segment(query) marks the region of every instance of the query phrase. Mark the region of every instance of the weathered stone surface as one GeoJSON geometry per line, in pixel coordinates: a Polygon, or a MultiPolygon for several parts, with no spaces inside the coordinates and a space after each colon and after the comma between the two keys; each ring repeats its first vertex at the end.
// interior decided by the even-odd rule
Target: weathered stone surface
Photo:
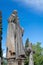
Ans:
{"type": "Polygon", "coordinates": [[[1,65],[1,57],[0,59],[0,65],[1,65]]]}
{"type": "MultiPolygon", "coordinates": [[[[23,28],[20,27],[19,21],[17,15],[17,11],[14,11],[11,15],[8,20],[9,24],[8,22],[7,35],[7,41],[6,45],[7,49],[6,54],[7,59],[10,59],[8,61],[8,65],[19,65],[18,62],[20,56],[20,60],[22,58],[24,58],[25,54],[25,53],[22,40],[23,32],[24,31],[23,28]],[[13,59],[13,60],[12,61],[12,59],[13,59]],[[18,59],[18,60],[17,61],[17,59],[18,59]]],[[[24,65],[24,61],[22,62],[21,60],[21,65],[24,65]]],[[[22,60],[23,60],[24,59],[22,59],[22,60]]]]}
{"type": "Polygon", "coordinates": [[[32,46],[32,42],[31,44],[30,42],[29,47],[31,51],[29,55],[29,65],[34,65],[33,58],[33,53],[32,46]]]}
{"type": "Polygon", "coordinates": [[[29,65],[34,65],[33,58],[33,52],[31,52],[29,56],[29,65]]]}
{"type": "Polygon", "coordinates": [[[11,59],[9,60],[8,61],[8,65],[18,65],[18,60],[11,59]]]}

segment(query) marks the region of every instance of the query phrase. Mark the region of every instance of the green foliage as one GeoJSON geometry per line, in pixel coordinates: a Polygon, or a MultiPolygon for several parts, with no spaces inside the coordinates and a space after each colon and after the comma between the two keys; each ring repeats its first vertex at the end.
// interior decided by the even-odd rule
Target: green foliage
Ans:
{"type": "MultiPolygon", "coordinates": [[[[27,51],[25,52],[26,54],[25,65],[28,65],[29,61],[29,55],[27,51]]],[[[27,38],[25,45],[25,50],[29,45],[29,39],[27,38]]]]}
{"type": "MultiPolygon", "coordinates": [[[[41,44],[42,43],[38,42],[37,43],[32,45],[33,52],[34,50],[35,52],[33,55],[34,65],[43,65],[43,47],[42,49],[41,44]]],[[[28,52],[26,52],[27,58],[26,56],[25,65],[28,65],[29,60],[29,56],[28,55],[27,56],[28,52]]],[[[27,48],[29,44],[29,39],[27,39],[25,44],[25,48],[27,48]]]]}
{"type": "Polygon", "coordinates": [[[2,53],[1,42],[0,45],[0,57],[2,57],[2,53]]]}
{"type": "MultiPolygon", "coordinates": [[[[27,38],[25,45],[25,49],[27,49],[28,46],[29,48],[29,39],[27,38]]],[[[29,55],[27,51],[26,51],[25,51],[27,58],[29,55]]]]}
{"type": "Polygon", "coordinates": [[[43,65],[43,53],[42,55],[43,47],[42,49],[41,44],[42,43],[38,42],[37,43],[33,45],[33,49],[35,52],[34,56],[33,54],[34,60],[34,65],[43,65]]]}
{"type": "Polygon", "coordinates": [[[2,59],[2,26],[1,15],[1,11],[0,13],[0,56],[2,59]]]}
{"type": "Polygon", "coordinates": [[[28,62],[29,58],[28,56],[25,60],[25,65],[29,65],[28,64],[29,60],[28,62]]]}
{"type": "Polygon", "coordinates": [[[7,61],[5,60],[3,60],[3,65],[7,65],[7,61]]]}
{"type": "Polygon", "coordinates": [[[28,37],[25,44],[25,48],[27,48],[29,45],[29,41],[28,37]]]}

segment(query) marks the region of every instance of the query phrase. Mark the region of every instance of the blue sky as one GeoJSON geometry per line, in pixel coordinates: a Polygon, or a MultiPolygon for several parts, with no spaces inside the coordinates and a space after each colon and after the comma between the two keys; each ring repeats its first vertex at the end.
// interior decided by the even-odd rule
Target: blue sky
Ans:
{"type": "Polygon", "coordinates": [[[3,37],[2,43],[2,47],[4,50],[5,53],[6,45],[6,41],[7,31],[8,21],[7,21],[10,15],[13,11],[14,10],[16,9],[18,11],[18,15],[21,27],[25,28],[24,29],[23,43],[25,43],[26,39],[29,38],[29,39],[32,43],[41,42],[42,44],[41,45],[43,48],[43,0],[1,0],[0,3],[0,9],[2,12],[2,23],[3,29],[3,33],[2,37],[3,37]]]}

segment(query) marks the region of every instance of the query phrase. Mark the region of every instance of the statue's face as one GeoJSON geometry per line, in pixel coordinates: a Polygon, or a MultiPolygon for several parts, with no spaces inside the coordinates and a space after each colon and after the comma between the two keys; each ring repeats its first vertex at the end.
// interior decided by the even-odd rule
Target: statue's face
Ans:
{"type": "Polygon", "coordinates": [[[8,21],[11,22],[17,23],[18,18],[17,15],[17,11],[14,11],[9,18],[8,21]]]}
{"type": "Polygon", "coordinates": [[[17,15],[17,10],[15,10],[14,9],[13,14],[17,15]]]}
{"type": "Polygon", "coordinates": [[[15,19],[15,15],[13,14],[9,17],[8,21],[11,22],[13,22],[15,19]]]}

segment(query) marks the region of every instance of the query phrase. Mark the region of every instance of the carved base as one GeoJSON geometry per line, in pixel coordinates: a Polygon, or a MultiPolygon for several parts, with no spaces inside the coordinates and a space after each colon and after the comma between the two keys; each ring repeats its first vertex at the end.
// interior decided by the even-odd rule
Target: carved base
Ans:
{"type": "Polygon", "coordinates": [[[8,63],[7,65],[24,65],[24,60],[18,59],[19,60],[14,59],[10,59],[9,58],[8,63]]]}
{"type": "Polygon", "coordinates": [[[6,65],[18,65],[18,61],[13,59],[9,59],[8,62],[8,64],[6,65]]]}

